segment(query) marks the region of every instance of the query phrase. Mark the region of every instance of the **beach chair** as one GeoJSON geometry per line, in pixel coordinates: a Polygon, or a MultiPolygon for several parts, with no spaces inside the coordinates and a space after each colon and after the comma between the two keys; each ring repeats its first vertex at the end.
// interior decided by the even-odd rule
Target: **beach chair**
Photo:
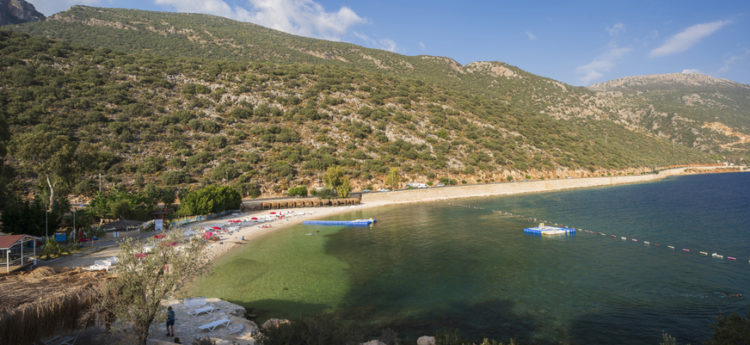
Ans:
{"type": "Polygon", "coordinates": [[[199,326],[199,330],[212,332],[213,331],[218,327],[223,325],[224,327],[228,327],[229,323],[230,325],[230,320],[227,318],[223,318],[219,320],[218,320],[199,326]]]}
{"type": "Polygon", "coordinates": [[[215,310],[213,306],[211,305],[207,305],[207,306],[192,310],[191,309],[188,313],[193,316],[197,316],[204,313],[209,313],[214,311],[215,310]]]}
{"type": "Polygon", "coordinates": [[[241,324],[232,324],[228,326],[229,334],[234,334],[238,333],[243,330],[243,325],[241,324]]]}
{"type": "Polygon", "coordinates": [[[194,308],[201,307],[205,305],[206,305],[206,297],[195,297],[193,298],[185,298],[183,302],[184,306],[194,308]]]}
{"type": "Polygon", "coordinates": [[[55,336],[55,337],[48,339],[44,341],[43,342],[44,345],[74,345],[77,339],[77,336],[55,336]]]}

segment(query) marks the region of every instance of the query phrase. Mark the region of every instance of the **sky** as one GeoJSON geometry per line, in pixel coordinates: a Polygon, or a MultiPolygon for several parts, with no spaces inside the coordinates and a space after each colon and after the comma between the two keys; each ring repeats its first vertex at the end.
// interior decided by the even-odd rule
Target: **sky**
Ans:
{"type": "Polygon", "coordinates": [[[315,0],[26,0],[47,16],[62,11],[76,4],[104,7],[213,14],[241,21],[250,22],[297,35],[347,42],[406,55],[428,55],[449,57],[463,64],[479,61],[501,61],[538,75],[581,86],[628,76],[680,72],[684,73],[697,72],[750,85],[750,1],[636,0],[614,1],[510,1],[378,0],[373,1],[315,0]]]}

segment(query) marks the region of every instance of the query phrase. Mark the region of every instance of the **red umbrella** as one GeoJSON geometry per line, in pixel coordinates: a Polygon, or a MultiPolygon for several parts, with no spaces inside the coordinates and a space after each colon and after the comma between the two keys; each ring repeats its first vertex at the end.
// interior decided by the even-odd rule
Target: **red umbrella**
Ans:
{"type": "Polygon", "coordinates": [[[258,218],[256,217],[252,217],[251,220],[258,220],[258,218]]]}
{"type": "Polygon", "coordinates": [[[270,212],[271,215],[275,215],[277,213],[275,212],[270,212]]]}
{"type": "Polygon", "coordinates": [[[221,230],[221,227],[215,226],[213,226],[212,229],[217,230],[221,230]]]}

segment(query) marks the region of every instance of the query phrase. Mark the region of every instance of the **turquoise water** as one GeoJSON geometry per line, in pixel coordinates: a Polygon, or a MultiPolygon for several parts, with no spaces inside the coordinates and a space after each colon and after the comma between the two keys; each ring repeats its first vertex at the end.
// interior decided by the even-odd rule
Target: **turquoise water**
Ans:
{"type": "Polygon", "coordinates": [[[711,324],[718,314],[733,312],[746,313],[750,304],[750,173],[682,176],[654,183],[496,198],[488,198],[392,207],[356,212],[335,219],[374,217],[379,221],[373,229],[300,226],[268,235],[218,263],[214,275],[199,283],[194,292],[222,297],[261,309],[265,316],[292,317],[319,311],[338,311],[352,318],[361,318],[380,327],[390,327],[409,337],[455,328],[471,338],[491,337],[506,340],[511,337],[530,344],[658,344],[662,330],[676,337],[680,343],[700,343],[711,335],[711,324]],[[491,210],[501,210],[604,233],[617,234],[617,238],[579,232],[574,238],[546,238],[524,235],[521,229],[536,224],[522,217],[500,215],[491,210]],[[736,263],[697,254],[699,250],[738,257],[736,263]],[[681,253],[682,248],[692,249],[690,254],[681,253]]]}

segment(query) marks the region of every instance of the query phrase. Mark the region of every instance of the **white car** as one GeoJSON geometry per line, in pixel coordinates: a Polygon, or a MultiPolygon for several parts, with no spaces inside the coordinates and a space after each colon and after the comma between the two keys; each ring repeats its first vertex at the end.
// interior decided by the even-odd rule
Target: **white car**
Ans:
{"type": "Polygon", "coordinates": [[[381,192],[388,192],[391,190],[386,188],[385,188],[381,188],[376,191],[381,192]]]}

